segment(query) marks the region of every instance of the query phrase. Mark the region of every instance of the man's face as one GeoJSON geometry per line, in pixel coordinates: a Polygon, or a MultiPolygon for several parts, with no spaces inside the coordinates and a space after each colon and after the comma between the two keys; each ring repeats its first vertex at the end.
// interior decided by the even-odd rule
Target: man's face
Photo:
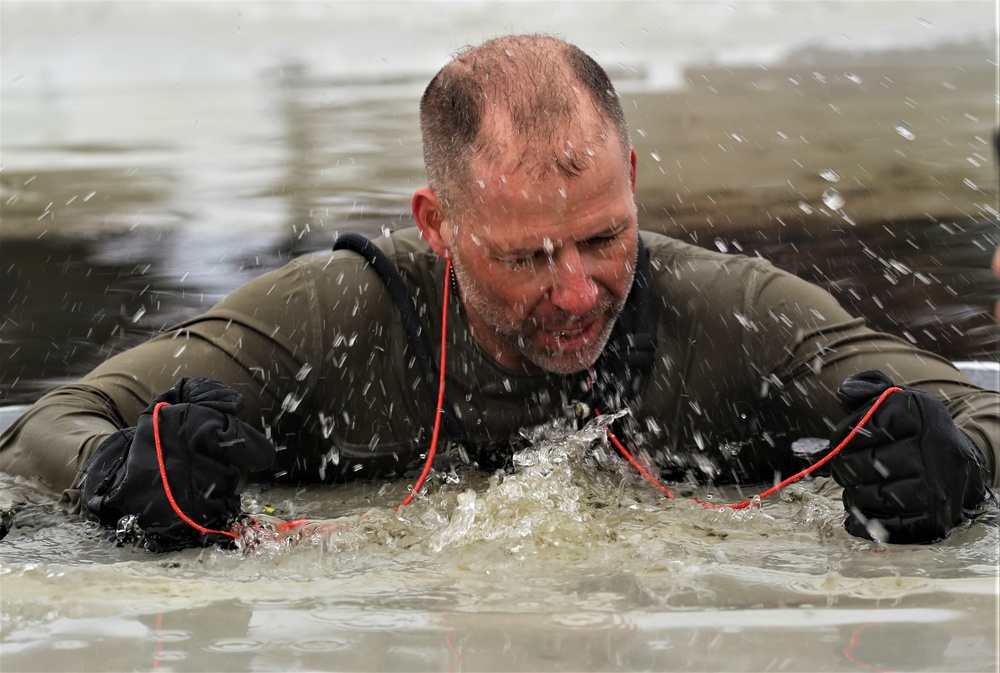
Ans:
{"type": "Polygon", "coordinates": [[[478,160],[473,162],[472,198],[453,210],[458,221],[445,224],[467,324],[480,345],[503,366],[510,369],[568,374],[584,370],[598,360],[633,283],[637,246],[637,214],[633,196],[633,175],[626,168],[616,142],[611,139],[594,149],[593,164],[573,179],[554,174],[540,180],[520,172],[505,173],[478,160]]]}

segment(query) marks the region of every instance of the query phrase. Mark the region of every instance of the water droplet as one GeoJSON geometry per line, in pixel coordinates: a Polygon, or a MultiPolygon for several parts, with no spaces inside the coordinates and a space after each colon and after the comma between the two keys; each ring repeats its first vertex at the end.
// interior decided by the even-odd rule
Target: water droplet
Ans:
{"type": "Polygon", "coordinates": [[[825,180],[829,182],[834,183],[838,182],[842,179],[837,172],[831,169],[825,169],[820,171],[819,176],[825,180]]]}
{"type": "Polygon", "coordinates": [[[855,74],[850,72],[846,72],[844,76],[852,82],[860,84],[862,82],[862,78],[855,74]]]}
{"type": "Polygon", "coordinates": [[[804,202],[799,202],[798,207],[801,211],[807,214],[814,213],[813,208],[804,202]]]}
{"type": "Polygon", "coordinates": [[[864,522],[865,527],[871,538],[875,541],[881,543],[889,542],[889,531],[877,520],[871,519],[864,522]]]}
{"type": "Polygon", "coordinates": [[[912,131],[911,127],[904,121],[898,119],[895,123],[895,129],[898,134],[905,139],[910,140],[915,139],[915,135],[912,131]]]}
{"type": "Polygon", "coordinates": [[[824,191],[822,195],[822,200],[827,207],[833,210],[838,210],[844,206],[846,202],[842,196],[834,189],[831,188],[824,191]]]}
{"type": "Polygon", "coordinates": [[[137,312],[132,316],[131,321],[134,323],[138,322],[142,318],[146,312],[146,308],[144,306],[139,308],[137,312]]]}
{"type": "Polygon", "coordinates": [[[302,401],[302,397],[297,396],[293,393],[288,393],[282,403],[282,410],[289,412],[294,412],[302,401]]]}
{"type": "Polygon", "coordinates": [[[715,245],[720,252],[727,253],[729,249],[726,243],[721,238],[717,238],[713,241],[715,245]]]}
{"type": "Polygon", "coordinates": [[[311,371],[312,367],[309,363],[305,363],[300,369],[297,373],[295,377],[296,381],[301,381],[305,379],[311,371]]]}
{"type": "Polygon", "coordinates": [[[659,162],[661,161],[661,157],[660,156],[656,151],[651,151],[650,155],[655,161],[659,162]]]}
{"type": "MultiPolygon", "coordinates": [[[[327,439],[332,435],[335,424],[335,418],[331,416],[330,417],[326,416],[323,412],[319,412],[319,418],[322,436],[327,439]]],[[[334,464],[339,463],[339,453],[338,456],[334,464]]],[[[332,448],[331,453],[334,451],[332,448]]]]}
{"type": "Polygon", "coordinates": [[[805,437],[793,441],[791,445],[791,451],[797,455],[804,456],[815,455],[827,450],[830,446],[829,440],[819,438],[805,437]]]}
{"type": "Polygon", "coordinates": [[[179,357],[186,349],[186,344],[183,344],[174,352],[173,357],[175,358],[179,357]]]}

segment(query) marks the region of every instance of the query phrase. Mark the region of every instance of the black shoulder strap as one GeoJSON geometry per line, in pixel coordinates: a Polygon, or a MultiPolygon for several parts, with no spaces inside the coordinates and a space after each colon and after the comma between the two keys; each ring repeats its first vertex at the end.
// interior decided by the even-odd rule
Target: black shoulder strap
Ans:
{"type": "MultiPolygon", "coordinates": [[[[592,393],[591,404],[603,407],[606,412],[627,407],[642,378],[650,373],[653,366],[656,343],[650,327],[651,279],[648,253],[640,237],[638,243],[637,268],[632,287],[607,344],[595,367],[597,376],[592,393]]],[[[337,238],[333,250],[347,249],[362,255],[374,268],[386,286],[400,313],[408,342],[424,375],[425,383],[435,400],[438,390],[439,374],[410,296],[395,265],[371,240],[357,233],[346,233],[337,238]]],[[[445,429],[452,441],[467,447],[471,445],[455,411],[445,395],[443,422],[445,429]]]]}
{"type": "Polygon", "coordinates": [[[652,371],[656,345],[655,338],[650,327],[651,279],[649,256],[640,236],[638,242],[637,267],[632,287],[607,344],[595,367],[597,378],[594,385],[595,402],[609,412],[626,407],[637,390],[641,379],[652,371]]]}
{"type": "MultiPolygon", "coordinates": [[[[397,268],[385,253],[366,237],[357,233],[347,233],[338,237],[333,246],[334,251],[344,249],[353,251],[364,257],[373,267],[385,285],[401,316],[408,343],[412,349],[423,374],[423,378],[434,401],[438,398],[439,372],[423,333],[423,328],[412,301],[411,295],[405,286],[397,268]]],[[[446,394],[443,403],[444,409],[442,423],[452,442],[468,447],[470,443],[461,423],[455,414],[446,394]]]]}

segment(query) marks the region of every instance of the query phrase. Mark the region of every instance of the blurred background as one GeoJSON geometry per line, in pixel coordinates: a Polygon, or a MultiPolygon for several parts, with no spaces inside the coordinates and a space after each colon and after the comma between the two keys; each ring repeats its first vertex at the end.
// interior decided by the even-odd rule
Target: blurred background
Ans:
{"type": "Polygon", "coordinates": [[[623,97],[639,159],[640,225],[715,249],[767,258],[830,289],[847,307],[877,326],[955,360],[996,360],[1000,334],[990,315],[997,288],[988,261],[998,242],[998,173],[992,135],[998,124],[996,2],[820,1],[642,2],[2,2],[0,6],[0,268],[0,404],[24,403],[170,324],[202,311],[242,282],[299,255],[328,249],[338,233],[410,226],[409,196],[424,181],[416,105],[426,82],[456,49],[507,32],[549,32],[573,41],[603,63],[623,97]]]}

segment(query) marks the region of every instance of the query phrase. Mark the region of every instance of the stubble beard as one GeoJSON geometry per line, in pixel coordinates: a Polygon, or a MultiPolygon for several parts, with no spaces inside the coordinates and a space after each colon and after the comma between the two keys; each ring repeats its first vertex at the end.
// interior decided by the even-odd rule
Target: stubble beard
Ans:
{"type": "Polygon", "coordinates": [[[487,328],[501,336],[513,350],[530,363],[544,371],[559,375],[570,375],[586,370],[595,364],[607,343],[626,300],[625,295],[619,299],[607,294],[599,306],[577,322],[588,322],[594,319],[603,319],[601,330],[586,346],[573,353],[554,351],[534,343],[531,337],[533,333],[541,329],[540,321],[530,315],[520,321],[509,315],[483,292],[473,279],[460,255],[453,251],[452,266],[458,285],[460,296],[466,311],[472,310],[487,324],[487,328]]]}

